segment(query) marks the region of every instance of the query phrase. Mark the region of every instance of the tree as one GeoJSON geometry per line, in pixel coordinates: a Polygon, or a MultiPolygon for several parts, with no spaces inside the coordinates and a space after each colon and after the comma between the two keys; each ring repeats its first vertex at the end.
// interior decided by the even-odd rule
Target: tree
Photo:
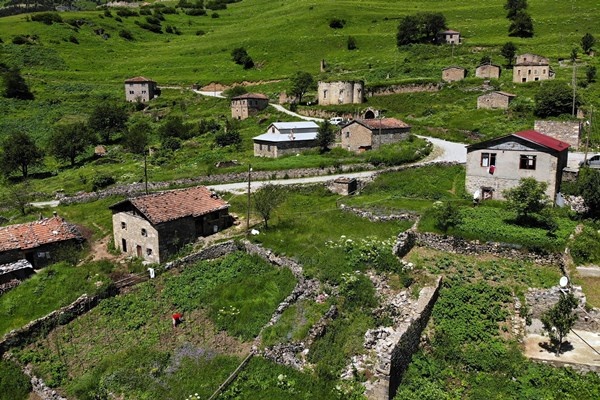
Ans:
{"type": "Polygon", "coordinates": [[[333,127],[328,120],[326,120],[320,124],[317,132],[316,141],[321,153],[327,152],[329,146],[335,141],[335,133],[333,127]]]}
{"type": "Polygon", "coordinates": [[[579,193],[582,197],[589,212],[593,217],[600,217],[600,170],[598,169],[586,167],[587,168],[581,168],[579,172],[577,184],[579,193]]]}
{"type": "Polygon", "coordinates": [[[595,82],[597,73],[597,69],[596,66],[587,65],[585,73],[586,73],[586,79],[588,83],[592,83],[595,82]]]}
{"type": "Polygon", "coordinates": [[[507,14],[506,18],[510,19],[514,19],[519,11],[524,10],[526,9],[528,5],[526,0],[507,0],[507,1],[504,6],[505,10],[507,10],[507,14]]]}
{"type": "Polygon", "coordinates": [[[247,93],[247,89],[243,86],[239,85],[236,85],[222,92],[227,98],[230,102],[232,98],[242,95],[247,93]]]}
{"type": "Polygon", "coordinates": [[[3,73],[4,89],[4,97],[9,98],[13,98],[23,100],[33,100],[34,96],[31,92],[27,84],[21,75],[19,70],[17,68],[13,68],[3,73]]]}
{"type": "Polygon", "coordinates": [[[439,34],[442,30],[447,29],[447,23],[444,15],[440,13],[421,13],[414,15],[408,15],[403,18],[399,24],[396,37],[397,41],[397,46],[402,46],[417,43],[439,43],[439,34]]]}
{"type": "Polygon", "coordinates": [[[578,49],[574,47],[571,51],[570,58],[571,62],[575,63],[577,59],[578,55],[578,49]]]}
{"type": "Polygon", "coordinates": [[[129,117],[125,109],[115,103],[105,102],[96,106],[89,117],[88,124],[89,128],[94,132],[99,133],[101,138],[102,143],[108,143],[113,135],[125,129],[129,117]]]}
{"type": "Polygon", "coordinates": [[[298,102],[301,103],[304,96],[307,92],[315,87],[315,83],[312,75],[306,72],[298,71],[291,79],[290,94],[298,99],[298,102]]]}
{"type": "Polygon", "coordinates": [[[269,183],[260,188],[253,196],[253,200],[255,209],[261,216],[263,218],[265,229],[268,229],[268,222],[274,209],[278,206],[285,200],[286,194],[285,188],[281,186],[269,183]]]}
{"type": "Polygon", "coordinates": [[[582,37],[581,41],[581,45],[583,50],[586,54],[590,54],[595,43],[595,38],[592,34],[588,33],[587,33],[582,37]]]}
{"type": "Polygon", "coordinates": [[[416,15],[406,15],[401,21],[398,27],[397,36],[396,35],[397,43],[398,47],[420,42],[420,33],[419,20],[416,15]]]}
{"type": "Polygon", "coordinates": [[[532,178],[522,178],[518,186],[503,191],[503,194],[507,201],[506,205],[507,209],[516,212],[516,221],[520,224],[528,224],[532,222],[534,214],[538,214],[549,205],[549,199],[545,192],[548,186],[547,182],[540,182],[532,178]]]}
{"type": "Polygon", "coordinates": [[[70,123],[56,126],[49,137],[48,144],[48,149],[49,153],[59,159],[69,161],[71,166],[75,165],[76,157],[82,153],[89,146],[94,143],[94,135],[84,123],[70,123]]]}
{"type": "Polygon", "coordinates": [[[0,157],[0,167],[5,175],[9,175],[16,170],[20,170],[24,178],[28,177],[29,167],[36,165],[41,164],[43,157],[43,152],[36,144],[32,138],[25,131],[13,131],[5,139],[2,143],[2,153],[0,157]]]}
{"type": "Polygon", "coordinates": [[[357,45],[356,38],[353,36],[348,36],[347,43],[347,49],[349,50],[353,50],[357,49],[357,45]]]}
{"type": "Polygon", "coordinates": [[[33,197],[31,185],[27,179],[20,183],[16,184],[12,184],[7,178],[3,178],[1,186],[5,187],[7,190],[5,191],[0,199],[4,205],[19,210],[22,216],[27,214],[27,208],[33,197]]]}
{"type": "Polygon", "coordinates": [[[249,55],[244,47],[240,47],[232,50],[231,55],[234,62],[239,65],[243,65],[244,69],[250,69],[254,67],[254,64],[252,59],[249,55]]]}
{"type": "Polygon", "coordinates": [[[529,38],[534,36],[534,30],[533,21],[530,15],[525,11],[521,10],[516,14],[509,27],[509,36],[525,38],[529,38]]]}
{"type": "Polygon", "coordinates": [[[126,133],[123,138],[123,142],[122,143],[125,149],[132,153],[137,154],[143,154],[148,146],[149,142],[150,135],[152,131],[152,128],[148,122],[142,120],[132,125],[128,128],[126,133]]]}
{"type": "Polygon", "coordinates": [[[167,137],[172,137],[182,139],[187,139],[191,137],[193,133],[192,130],[192,126],[184,123],[182,118],[178,116],[171,116],[166,119],[164,124],[159,127],[158,131],[159,137],[163,139],[167,137]]]}
{"type": "Polygon", "coordinates": [[[551,308],[542,314],[541,319],[544,328],[548,333],[552,342],[556,348],[556,355],[559,356],[564,338],[569,332],[577,320],[577,316],[573,311],[578,307],[578,302],[574,295],[570,293],[561,293],[558,302],[551,308]]]}
{"type": "MultiPolygon", "coordinates": [[[[573,103],[573,92],[566,82],[552,80],[543,83],[535,96],[535,104],[534,115],[544,118],[552,116],[558,116],[562,114],[571,114],[573,103]]],[[[579,104],[579,99],[577,96],[575,100],[576,108],[579,104]]]]}
{"type": "Polygon", "coordinates": [[[453,202],[449,201],[444,202],[438,201],[434,203],[432,211],[435,219],[435,226],[439,229],[446,235],[449,229],[460,225],[462,221],[462,217],[457,206],[453,202]]]}
{"type": "Polygon", "coordinates": [[[503,46],[500,51],[501,55],[506,59],[506,64],[508,67],[512,67],[515,56],[517,49],[517,48],[512,42],[508,42],[503,45],[503,46]]]}
{"type": "Polygon", "coordinates": [[[424,41],[427,43],[439,43],[439,33],[447,28],[446,18],[443,14],[439,13],[424,13],[419,15],[422,20],[424,41]]]}

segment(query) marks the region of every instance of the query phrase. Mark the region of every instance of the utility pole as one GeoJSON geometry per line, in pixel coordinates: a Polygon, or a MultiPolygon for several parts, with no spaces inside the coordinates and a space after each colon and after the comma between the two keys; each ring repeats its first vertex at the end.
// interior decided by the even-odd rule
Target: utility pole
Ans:
{"type": "Polygon", "coordinates": [[[572,108],[572,115],[574,118],[575,114],[576,92],[576,60],[573,60],[573,70],[572,83],[573,89],[572,108]]]}
{"type": "Polygon", "coordinates": [[[147,196],[149,194],[148,189],[148,183],[147,164],[147,158],[146,149],[144,149],[144,172],[145,188],[145,192],[147,196]]]}
{"type": "Polygon", "coordinates": [[[251,188],[251,173],[252,169],[250,163],[248,166],[248,179],[247,200],[247,220],[246,227],[247,227],[246,231],[246,235],[249,235],[250,231],[250,227],[249,223],[250,219],[250,204],[251,196],[250,198],[251,188]]]}
{"type": "Polygon", "coordinates": [[[587,160],[588,151],[589,145],[590,133],[592,129],[593,117],[593,105],[590,105],[590,118],[588,128],[587,130],[586,141],[584,156],[584,165],[586,164],[587,160]]]}

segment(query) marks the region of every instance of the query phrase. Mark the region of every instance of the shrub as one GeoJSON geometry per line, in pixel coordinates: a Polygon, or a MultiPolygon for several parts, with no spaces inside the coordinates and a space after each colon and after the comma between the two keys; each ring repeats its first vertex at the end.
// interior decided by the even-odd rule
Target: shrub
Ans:
{"type": "Polygon", "coordinates": [[[345,20],[337,18],[332,18],[329,22],[329,27],[333,29],[341,29],[345,26],[346,22],[345,20]]]}
{"type": "Polygon", "coordinates": [[[203,16],[207,15],[207,14],[206,10],[199,8],[193,8],[185,10],[185,13],[190,16],[203,16]]]}
{"type": "Polygon", "coordinates": [[[252,58],[249,56],[245,48],[241,47],[232,50],[231,55],[234,62],[239,65],[243,65],[245,69],[249,69],[253,67],[254,65],[252,58]]]}
{"type": "Polygon", "coordinates": [[[27,399],[31,388],[31,384],[29,379],[14,362],[6,360],[0,360],[0,399],[9,399],[14,400],[27,399]]]}
{"type": "Polygon", "coordinates": [[[14,37],[13,36],[12,42],[13,44],[18,45],[28,44],[30,43],[29,39],[26,36],[18,35],[14,37]]]}
{"type": "Polygon", "coordinates": [[[215,12],[214,11],[211,15],[211,18],[216,19],[214,18],[219,18],[219,14],[215,12]]]}
{"type": "Polygon", "coordinates": [[[586,226],[583,230],[572,242],[570,247],[571,254],[575,263],[579,265],[580,264],[596,263],[600,262],[600,248],[597,243],[600,243],[600,235],[596,229],[586,226]]]}
{"type": "Polygon", "coordinates": [[[79,42],[77,38],[73,35],[72,34],[69,38],[69,42],[76,44],[79,44],[79,42]]]}
{"type": "Polygon", "coordinates": [[[179,149],[180,147],[181,149],[181,140],[175,137],[166,137],[161,141],[161,145],[163,149],[174,151],[179,149]]]}
{"type": "Polygon", "coordinates": [[[47,25],[51,25],[54,23],[62,23],[63,21],[61,16],[57,13],[45,12],[46,13],[34,14],[30,17],[32,21],[41,22],[47,25]]]}
{"type": "Polygon", "coordinates": [[[117,10],[117,15],[121,17],[135,17],[139,16],[138,12],[128,8],[122,8],[117,10]]]}
{"type": "Polygon", "coordinates": [[[206,34],[207,33],[203,30],[198,30],[195,32],[196,36],[202,36],[206,34]]]}
{"type": "Polygon", "coordinates": [[[241,143],[241,137],[238,131],[230,131],[228,132],[222,132],[218,133],[215,137],[215,141],[219,146],[224,147],[229,145],[233,145],[241,143]]]}
{"type": "Polygon", "coordinates": [[[105,11],[104,9],[104,16],[107,17],[112,18],[113,16],[110,10],[106,9],[105,11]]]}
{"type": "Polygon", "coordinates": [[[356,40],[353,36],[349,36],[347,40],[347,49],[349,50],[353,50],[357,49],[357,45],[356,40]]]}
{"type": "Polygon", "coordinates": [[[106,174],[100,173],[92,178],[92,190],[95,191],[106,187],[111,185],[115,183],[115,179],[111,176],[106,174]]]}
{"type": "Polygon", "coordinates": [[[130,41],[134,40],[133,34],[129,30],[125,29],[123,29],[119,31],[119,36],[126,40],[130,41]]]}

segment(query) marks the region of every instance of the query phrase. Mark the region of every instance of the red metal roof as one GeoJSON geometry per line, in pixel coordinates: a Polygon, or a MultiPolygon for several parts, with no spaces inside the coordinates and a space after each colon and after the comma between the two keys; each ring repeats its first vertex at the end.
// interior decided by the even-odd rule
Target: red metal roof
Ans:
{"type": "Polygon", "coordinates": [[[528,130],[515,133],[513,135],[537,144],[557,151],[561,151],[567,149],[570,145],[567,143],[543,134],[539,132],[532,130],[528,130]]]}
{"type": "Polygon", "coordinates": [[[125,83],[139,83],[154,82],[153,80],[142,76],[137,76],[139,77],[135,77],[125,80],[125,83]]]}
{"type": "Polygon", "coordinates": [[[73,239],[80,239],[81,235],[75,226],[65,221],[60,217],[54,217],[50,218],[45,218],[37,221],[21,224],[12,225],[4,227],[0,227],[0,251],[19,250],[31,249],[46,244],[65,241],[73,239]]]}
{"type": "Polygon", "coordinates": [[[219,210],[229,208],[229,204],[214,194],[207,188],[203,186],[196,187],[163,192],[132,198],[116,204],[110,207],[112,209],[118,206],[129,202],[136,208],[153,224],[161,223],[189,216],[195,217],[203,215],[219,210]]]}

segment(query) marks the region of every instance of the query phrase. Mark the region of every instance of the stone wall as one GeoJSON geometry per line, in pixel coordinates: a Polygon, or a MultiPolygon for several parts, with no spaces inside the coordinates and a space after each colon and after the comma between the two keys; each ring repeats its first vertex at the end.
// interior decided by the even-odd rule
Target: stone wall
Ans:
{"type": "Polygon", "coordinates": [[[381,96],[393,94],[409,93],[424,92],[436,92],[441,89],[441,85],[438,83],[426,83],[424,84],[405,84],[371,87],[366,89],[366,94],[368,97],[377,96],[381,96]]]}
{"type": "Polygon", "coordinates": [[[534,124],[534,130],[562,141],[570,144],[572,149],[576,151],[579,147],[582,129],[580,121],[550,121],[536,120],[534,124]]]}
{"type": "Polygon", "coordinates": [[[413,317],[393,328],[383,328],[384,334],[376,333],[375,338],[369,345],[377,349],[378,357],[377,365],[374,372],[375,382],[367,383],[366,395],[370,400],[393,399],[398,388],[403,375],[409,365],[413,354],[418,350],[421,339],[421,334],[428,322],[434,305],[438,298],[441,281],[441,276],[437,281],[435,286],[421,289],[418,300],[413,309],[413,317]]]}

